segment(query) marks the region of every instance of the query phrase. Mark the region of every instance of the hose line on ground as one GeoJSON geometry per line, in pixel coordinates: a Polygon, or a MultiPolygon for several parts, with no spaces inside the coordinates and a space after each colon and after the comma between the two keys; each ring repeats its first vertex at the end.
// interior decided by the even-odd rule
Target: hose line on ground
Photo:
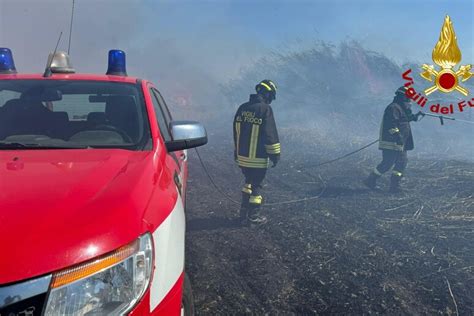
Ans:
{"type": "MultiPolygon", "coordinates": [[[[218,186],[210,174],[197,148],[195,148],[196,153],[203,169],[209,179],[211,183],[218,192],[224,197],[231,202],[240,206],[240,202],[235,200],[218,186]]],[[[314,166],[311,167],[315,168],[318,167],[335,162],[348,157],[357,153],[377,143],[378,143],[378,139],[354,151],[344,155],[331,160],[325,161],[314,166]]],[[[278,202],[270,203],[266,203],[263,205],[272,206],[302,202],[319,198],[323,193],[325,189],[323,189],[319,195],[298,199],[278,202]]]]}
{"type": "Polygon", "coordinates": [[[378,138],[377,140],[374,141],[354,151],[337,158],[327,161],[312,166],[310,166],[314,168],[319,167],[323,165],[329,164],[343,159],[355,154],[373,145],[379,142],[378,138]]]}
{"type": "Polygon", "coordinates": [[[210,181],[217,191],[230,201],[236,204],[240,205],[240,202],[239,202],[235,200],[226,193],[220,189],[220,188],[215,182],[204,163],[197,148],[195,148],[195,150],[201,165],[203,169],[210,181]]]}

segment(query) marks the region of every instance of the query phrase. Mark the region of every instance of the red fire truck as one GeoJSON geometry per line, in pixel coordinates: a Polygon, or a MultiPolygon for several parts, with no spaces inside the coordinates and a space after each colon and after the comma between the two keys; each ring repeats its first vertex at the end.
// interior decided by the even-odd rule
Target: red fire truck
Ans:
{"type": "Polygon", "coordinates": [[[65,52],[50,53],[45,74],[17,74],[11,50],[0,47],[0,251],[0,315],[192,315],[193,309],[191,289],[184,270],[185,230],[185,204],[187,172],[187,149],[207,144],[206,131],[200,123],[174,120],[160,92],[151,82],[127,76],[124,51],[110,50],[107,75],[76,74],[65,52]]]}

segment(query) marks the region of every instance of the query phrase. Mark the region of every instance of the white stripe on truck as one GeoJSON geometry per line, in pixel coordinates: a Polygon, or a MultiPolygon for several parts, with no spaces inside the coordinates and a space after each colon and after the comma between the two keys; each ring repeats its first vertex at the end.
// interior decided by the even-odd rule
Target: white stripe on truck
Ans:
{"type": "Polygon", "coordinates": [[[154,310],[173,287],[183,272],[184,268],[185,231],[185,217],[183,204],[180,195],[178,195],[176,204],[172,211],[162,224],[157,228],[153,234],[155,255],[154,253],[155,262],[155,266],[152,283],[150,289],[150,311],[154,310]]]}

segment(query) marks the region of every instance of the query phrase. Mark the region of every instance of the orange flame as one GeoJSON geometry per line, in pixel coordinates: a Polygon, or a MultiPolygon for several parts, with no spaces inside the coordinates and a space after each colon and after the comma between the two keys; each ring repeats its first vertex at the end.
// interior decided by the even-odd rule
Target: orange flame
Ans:
{"type": "Polygon", "coordinates": [[[446,16],[443,26],[441,31],[439,40],[433,50],[432,55],[433,61],[441,67],[450,69],[460,62],[462,57],[461,52],[457,44],[457,38],[455,34],[452,22],[449,16],[446,16]]]}

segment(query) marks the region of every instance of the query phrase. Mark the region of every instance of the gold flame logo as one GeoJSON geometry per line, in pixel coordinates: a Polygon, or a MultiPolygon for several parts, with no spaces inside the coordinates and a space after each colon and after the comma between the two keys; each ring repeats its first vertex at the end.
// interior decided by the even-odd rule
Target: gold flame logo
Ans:
{"type": "Polygon", "coordinates": [[[455,34],[453,26],[449,16],[446,16],[440,35],[440,37],[432,53],[432,57],[434,62],[438,65],[443,68],[452,68],[461,61],[462,55],[457,43],[457,38],[455,34]]]}
{"type": "Polygon", "coordinates": [[[435,69],[433,65],[424,64],[421,69],[425,70],[419,75],[426,80],[432,82],[434,77],[435,82],[433,86],[425,90],[425,94],[428,95],[438,90],[445,93],[448,93],[456,90],[466,96],[468,95],[469,91],[465,88],[459,85],[460,80],[463,82],[468,80],[474,74],[470,72],[472,65],[466,65],[462,66],[456,71],[452,70],[462,60],[462,55],[457,43],[457,39],[452,22],[449,16],[446,16],[442,27],[439,39],[432,53],[433,62],[442,68],[439,71],[435,69]]]}

